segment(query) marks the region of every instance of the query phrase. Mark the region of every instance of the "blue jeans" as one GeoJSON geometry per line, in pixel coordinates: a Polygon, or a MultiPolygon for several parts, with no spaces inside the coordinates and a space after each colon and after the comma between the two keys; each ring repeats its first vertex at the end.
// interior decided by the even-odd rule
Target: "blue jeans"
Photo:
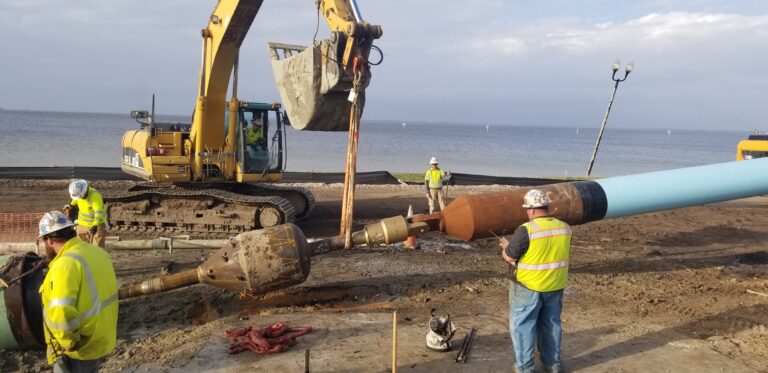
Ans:
{"type": "Polygon", "coordinates": [[[534,372],[534,346],[537,345],[542,362],[549,371],[557,372],[562,371],[562,366],[560,356],[562,336],[561,318],[563,290],[548,292],[538,292],[530,290],[514,281],[510,281],[509,299],[510,309],[509,321],[510,325],[510,333],[515,353],[515,367],[518,373],[534,372]]]}

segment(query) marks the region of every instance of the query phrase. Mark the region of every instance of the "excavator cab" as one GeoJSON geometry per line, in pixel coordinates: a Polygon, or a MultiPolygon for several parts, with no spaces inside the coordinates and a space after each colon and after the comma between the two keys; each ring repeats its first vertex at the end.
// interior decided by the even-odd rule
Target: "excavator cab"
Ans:
{"type": "Polygon", "coordinates": [[[237,176],[244,181],[255,180],[262,180],[270,174],[281,174],[284,168],[284,140],[285,142],[283,115],[278,104],[250,103],[252,102],[242,103],[237,120],[237,134],[236,161],[238,170],[237,176]]]}

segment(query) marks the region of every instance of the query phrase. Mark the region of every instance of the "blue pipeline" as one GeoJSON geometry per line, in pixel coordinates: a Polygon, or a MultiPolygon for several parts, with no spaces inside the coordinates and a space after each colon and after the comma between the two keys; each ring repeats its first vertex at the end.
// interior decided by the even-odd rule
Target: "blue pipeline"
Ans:
{"type": "Polygon", "coordinates": [[[607,208],[604,218],[612,218],[724,201],[768,194],[768,157],[742,161],[738,161],[686,168],[594,180],[604,190],[607,208]]]}

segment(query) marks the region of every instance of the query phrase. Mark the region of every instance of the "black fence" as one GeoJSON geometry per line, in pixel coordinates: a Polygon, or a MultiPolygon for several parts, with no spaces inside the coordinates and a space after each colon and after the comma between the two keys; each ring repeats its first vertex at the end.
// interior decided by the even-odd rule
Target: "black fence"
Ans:
{"type": "MultiPolygon", "coordinates": [[[[90,180],[116,181],[121,180],[140,180],[140,179],[125,173],[120,168],[100,167],[0,167],[0,179],[27,179],[56,180],[80,178],[90,180]]],[[[517,177],[499,177],[458,173],[452,173],[452,180],[455,185],[496,185],[535,186],[563,182],[563,180],[552,179],[517,177]]],[[[344,183],[344,173],[287,172],[285,172],[283,182],[302,183],[344,183]]],[[[380,185],[397,184],[401,182],[387,171],[373,171],[356,173],[356,184],[376,184],[380,185]]]]}

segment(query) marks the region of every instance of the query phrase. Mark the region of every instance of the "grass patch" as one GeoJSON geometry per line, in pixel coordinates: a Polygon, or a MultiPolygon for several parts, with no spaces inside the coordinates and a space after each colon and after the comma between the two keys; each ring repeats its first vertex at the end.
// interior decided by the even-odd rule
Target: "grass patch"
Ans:
{"type": "Polygon", "coordinates": [[[422,173],[391,173],[394,177],[404,182],[423,182],[424,180],[424,174],[422,173]]]}

